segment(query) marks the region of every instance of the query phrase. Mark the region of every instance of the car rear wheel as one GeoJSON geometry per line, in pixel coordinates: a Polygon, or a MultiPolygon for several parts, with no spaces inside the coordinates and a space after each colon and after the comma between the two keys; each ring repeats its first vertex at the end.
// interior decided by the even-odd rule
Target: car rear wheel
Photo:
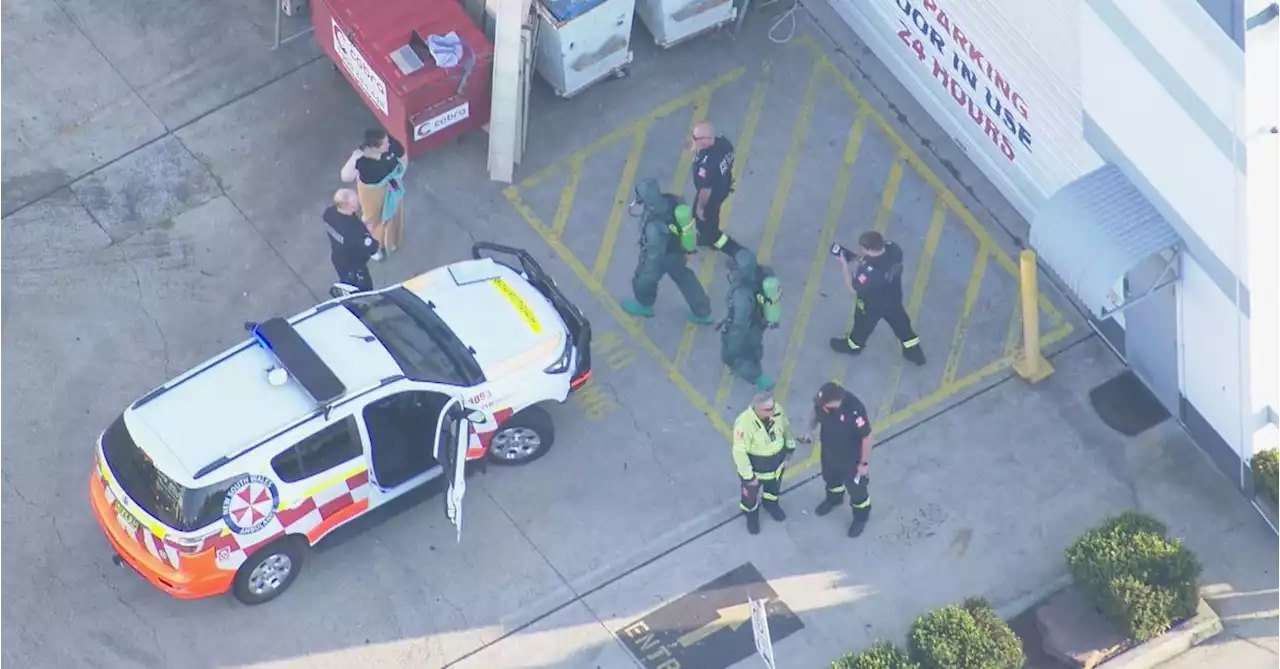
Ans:
{"type": "Polygon", "coordinates": [[[546,410],[538,406],[531,406],[514,415],[501,425],[489,441],[487,455],[491,462],[501,465],[514,465],[525,464],[541,457],[549,450],[555,439],[554,425],[550,415],[546,410]]]}
{"type": "Polygon", "coordinates": [[[233,584],[233,595],[246,605],[255,605],[268,602],[282,594],[295,580],[302,567],[305,551],[305,542],[293,537],[284,537],[259,549],[242,564],[238,571],[233,584]]]}

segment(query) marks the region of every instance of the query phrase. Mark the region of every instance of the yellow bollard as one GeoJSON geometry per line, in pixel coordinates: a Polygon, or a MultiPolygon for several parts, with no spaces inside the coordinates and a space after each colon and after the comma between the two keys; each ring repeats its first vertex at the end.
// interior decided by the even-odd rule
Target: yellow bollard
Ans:
{"type": "Polygon", "coordinates": [[[1025,249],[1020,252],[1020,296],[1022,308],[1023,336],[1023,348],[1016,354],[1013,366],[1015,372],[1027,382],[1036,383],[1049,376],[1054,371],[1052,365],[1042,356],[1040,343],[1036,254],[1033,250],[1025,249]]]}

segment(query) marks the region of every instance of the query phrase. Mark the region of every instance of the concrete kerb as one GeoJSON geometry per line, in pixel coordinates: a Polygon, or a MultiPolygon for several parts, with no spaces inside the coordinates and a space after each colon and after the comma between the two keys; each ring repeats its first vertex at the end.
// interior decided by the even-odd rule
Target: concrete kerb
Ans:
{"type": "MultiPolygon", "coordinates": [[[[1104,666],[1108,669],[1152,669],[1222,633],[1223,625],[1219,616],[1201,597],[1197,603],[1197,610],[1194,616],[1177,627],[1153,639],[1128,649],[1093,666],[1104,666]]],[[[1073,579],[1069,573],[1063,573],[1040,587],[995,608],[996,614],[1002,619],[1010,621],[1025,613],[1057,593],[1073,584],[1073,579]]]]}
{"type": "Polygon", "coordinates": [[[1108,669],[1154,669],[1162,664],[1219,634],[1224,630],[1220,617],[1203,599],[1198,599],[1196,615],[1177,628],[1100,663],[1108,669]]]}

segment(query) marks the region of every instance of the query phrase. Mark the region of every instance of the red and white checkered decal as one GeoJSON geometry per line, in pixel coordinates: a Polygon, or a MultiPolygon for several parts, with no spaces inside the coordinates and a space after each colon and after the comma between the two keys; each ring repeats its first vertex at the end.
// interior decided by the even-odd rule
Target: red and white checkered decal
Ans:
{"type": "Polygon", "coordinates": [[[309,495],[293,501],[287,507],[278,509],[274,516],[264,527],[251,534],[237,535],[228,531],[210,541],[210,545],[216,550],[216,562],[219,568],[236,569],[257,549],[284,534],[305,534],[344,508],[368,498],[369,475],[367,469],[360,469],[322,487],[309,495]]]}

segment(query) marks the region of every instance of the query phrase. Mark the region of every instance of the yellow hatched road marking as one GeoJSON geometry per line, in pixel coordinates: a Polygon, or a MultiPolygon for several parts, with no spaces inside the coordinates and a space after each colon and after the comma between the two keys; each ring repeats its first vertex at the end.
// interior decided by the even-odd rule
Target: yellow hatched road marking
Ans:
{"type": "Polygon", "coordinates": [[[602,279],[610,261],[615,245],[623,214],[627,209],[634,186],[635,178],[650,122],[643,122],[634,131],[627,159],[616,189],[613,205],[605,228],[603,240],[596,257],[591,275],[598,280],[602,279]]]}
{"type": "Polygon", "coordinates": [[[777,396],[785,399],[788,394],[804,333],[812,311],[813,303],[819,291],[823,269],[830,255],[829,250],[843,210],[854,166],[865,128],[864,121],[865,107],[860,107],[856,113],[855,119],[848,134],[842,161],[837,173],[834,190],[829,197],[829,205],[817,247],[807,276],[803,295],[800,301],[788,339],[777,384],[777,396]]]}
{"type": "MultiPolygon", "coordinates": [[[[814,61],[789,139],[788,150],[783,162],[757,254],[758,262],[766,265],[769,261],[773,245],[781,225],[790,193],[792,184],[814,109],[817,87],[826,69],[821,62],[814,61]]],[[[727,398],[732,382],[732,373],[726,366],[721,373],[714,405],[721,406],[727,398]]]]}
{"type": "Polygon", "coordinates": [[[1020,299],[1015,299],[1005,337],[1003,351],[1003,355],[1007,357],[1015,355],[1019,343],[1021,331],[1021,304],[1020,299]]]}
{"type": "MultiPolygon", "coordinates": [[[[643,133],[657,120],[692,104],[692,124],[707,117],[712,91],[740,78],[747,68],[737,68],[700,87],[667,102],[630,123],[603,136],[503,191],[516,209],[591,291],[596,293],[615,320],[654,358],[695,408],[706,415],[716,430],[727,437],[732,433],[719,408],[730,388],[716,394],[715,407],[687,381],[680,369],[691,353],[696,326],[685,326],[673,361],[644,333],[638,322],[623,313],[616,299],[605,291],[602,279],[616,243],[621,216],[617,202],[625,204],[637,169],[625,170],[615,206],[605,227],[605,242],[591,268],[586,267],[560,241],[567,224],[587,157],[628,136],[633,156],[643,149],[643,133]],[[520,198],[521,189],[537,185],[562,169],[568,175],[549,226],[520,198]]],[[[875,228],[883,233],[888,228],[904,166],[909,166],[936,192],[943,209],[955,211],[964,226],[986,250],[985,264],[995,263],[1014,277],[1018,266],[919,156],[912,152],[894,128],[870,106],[849,81],[809,38],[801,36],[792,43],[808,48],[816,69],[830,69],[839,86],[859,111],[856,124],[864,134],[869,125],[879,129],[898,150],[875,217],[875,228]]],[[[894,411],[892,403],[902,371],[900,360],[893,370],[893,390],[877,415],[877,432],[881,435],[960,391],[1011,365],[1020,337],[1019,308],[1013,305],[1002,358],[957,379],[959,363],[968,322],[957,323],[940,386],[930,394],[894,411]]],[[[821,242],[815,254],[819,280],[806,283],[779,374],[779,393],[785,395],[792,384],[800,346],[798,342],[812,316],[814,297],[811,293],[821,281],[821,263],[835,229],[828,233],[825,222],[821,242]]],[[[744,175],[770,83],[767,62],[760,80],[755,83],[737,146],[737,172],[744,175]]],[[[1067,337],[1074,329],[1043,293],[1037,297],[1051,331],[1041,339],[1046,347],[1067,337]]],[[[761,262],[767,262],[786,205],[776,195],[759,249],[761,262]]],[[[670,192],[683,192],[691,157],[686,149],[672,173],[670,192]]],[[[913,319],[920,308],[929,267],[919,267],[912,297],[907,306],[913,319]]],[[[700,257],[699,278],[705,286],[719,253],[711,252],[700,257]]],[[[836,190],[828,203],[828,219],[841,209],[835,201],[844,199],[843,190],[836,190]]],[[[819,449],[815,447],[806,461],[789,468],[793,473],[817,463],[819,449]]],[[[729,227],[734,199],[728,200],[722,213],[722,226],[729,227]]],[[[967,290],[962,322],[977,307],[967,290]]],[[[932,238],[933,249],[921,255],[931,256],[935,252],[940,232],[932,238]]],[[[970,287],[981,284],[981,279],[970,276],[970,287]]],[[[777,191],[785,190],[780,176],[777,191]]],[[[721,375],[726,382],[733,378],[728,374],[721,375]]],[[[797,140],[789,148],[794,152],[797,140]]]]}
{"type": "MultiPolygon", "coordinates": [[[[762,64],[760,78],[754,86],[747,113],[735,147],[735,173],[740,174],[744,173],[763,106],[769,82],[768,75],[771,68],[771,62],[767,60],[762,64]]],[[[682,367],[691,353],[696,331],[700,326],[693,324],[686,324],[677,347],[675,359],[677,367],[682,367]]],[[[699,282],[704,286],[708,284],[718,251],[702,249],[697,274],[699,282]]],[[[723,206],[720,219],[722,231],[729,227],[735,198],[731,197],[723,206]]]]}
{"type": "MultiPolygon", "coordinates": [[[[905,159],[901,148],[891,165],[881,192],[881,199],[874,220],[874,230],[884,235],[886,233],[903,174],[903,166],[905,159]]],[[[835,369],[832,380],[844,384],[846,379],[850,362],[847,356],[842,356],[841,360],[836,361],[833,365],[835,369]]],[[[852,329],[856,313],[856,300],[851,300],[842,335],[846,336],[852,329]]],[[[874,115],[874,110],[870,110],[868,105],[869,114],[874,115]]],[[[842,286],[842,290],[847,291],[847,287],[842,286]]],[[[843,273],[840,280],[843,281],[843,273]]]]}
{"type": "Polygon", "coordinates": [[[553,221],[551,232],[557,238],[561,237],[566,226],[576,194],[586,156],[580,156],[574,155],[569,160],[569,173],[566,185],[562,188],[553,221]]]}
{"type": "MultiPolygon", "coordinates": [[[[919,312],[929,280],[930,274],[945,218],[946,208],[940,197],[935,199],[932,216],[906,308],[909,318],[914,322],[919,312]]],[[[880,420],[892,413],[904,360],[900,354],[894,360],[887,390],[877,411],[876,420],[880,420]]]]}
{"type": "MultiPolygon", "coordinates": [[[[1014,360],[1014,355],[1007,355],[986,365],[947,385],[941,385],[931,393],[912,402],[906,406],[895,411],[886,418],[875,420],[876,435],[883,435],[889,430],[910,420],[925,410],[934,406],[946,398],[959,393],[976,383],[996,373],[1011,367],[1014,360]]],[[[787,469],[794,476],[818,463],[820,455],[820,445],[816,441],[808,457],[787,469]]],[[[1042,338],[1042,346],[1047,347],[1064,339],[1073,331],[1073,327],[1068,321],[1042,338]]],[[[884,437],[874,436],[877,441],[884,437]]]]}
{"type": "MultiPolygon", "coordinates": [[[[738,67],[728,71],[709,82],[693,90],[665,102],[628,124],[619,127],[587,144],[569,155],[570,160],[576,157],[585,158],[630,135],[639,127],[648,125],[696,101],[699,96],[734,82],[746,72],[745,67],[738,67]]],[[[517,184],[507,187],[504,191],[518,194],[520,190],[533,187],[549,178],[565,167],[566,161],[558,161],[536,171],[517,184]]]]}
{"type": "Polygon", "coordinates": [[[985,244],[979,244],[974,263],[966,288],[962,309],[955,328],[944,368],[941,382],[944,386],[954,382],[966,338],[968,325],[974,307],[979,294],[990,254],[990,250],[985,244]]]}
{"type": "MultiPolygon", "coordinates": [[[[873,111],[870,115],[872,121],[894,145],[900,148],[905,160],[933,189],[948,208],[955,212],[967,228],[981,243],[989,245],[998,264],[1014,277],[1018,276],[1018,265],[999,245],[960,200],[922,160],[909,147],[898,132],[880,114],[873,111]]],[[[807,50],[812,58],[822,60],[830,67],[835,68],[826,57],[819,45],[806,35],[800,35],[791,43],[807,50]]],[[[1055,327],[1065,322],[1063,316],[1042,292],[1038,297],[1038,304],[1055,327]]],[[[840,76],[836,78],[846,94],[854,104],[865,104],[866,100],[846,77],[840,76]]]]}
{"type": "Polygon", "coordinates": [[[637,322],[623,311],[618,302],[562,242],[550,234],[550,230],[528,204],[519,197],[517,187],[504,188],[504,194],[520,214],[567,266],[600,301],[623,329],[656,361],[662,366],[680,391],[684,393],[692,406],[708,418],[714,428],[727,438],[731,435],[731,430],[722,417],[707,401],[705,397],[696,391],[675,366],[639,326],[637,322]]]}

